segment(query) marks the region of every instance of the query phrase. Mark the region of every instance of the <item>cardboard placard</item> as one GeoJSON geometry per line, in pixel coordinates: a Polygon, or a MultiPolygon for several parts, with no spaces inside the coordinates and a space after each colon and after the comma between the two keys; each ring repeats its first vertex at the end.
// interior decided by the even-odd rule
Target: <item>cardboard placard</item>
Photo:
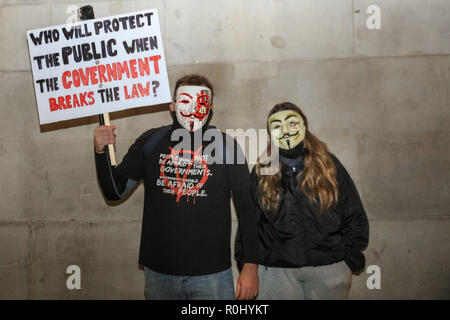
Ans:
{"type": "Polygon", "coordinates": [[[70,25],[68,24],[27,31],[27,37],[32,68],[40,124],[44,124],[132,108],[166,103],[171,101],[171,96],[157,10],[148,10],[83,21],[70,25]]]}

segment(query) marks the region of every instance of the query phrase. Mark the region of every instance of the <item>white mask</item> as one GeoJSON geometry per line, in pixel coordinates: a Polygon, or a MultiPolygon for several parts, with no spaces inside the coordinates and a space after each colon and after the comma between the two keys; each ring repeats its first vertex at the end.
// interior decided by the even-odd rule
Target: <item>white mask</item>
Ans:
{"type": "Polygon", "coordinates": [[[207,121],[210,111],[211,95],[211,91],[208,87],[189,85],[183,85],[178,88],[176,94],[175,107],[175,111],[178,122],[189,131],[193,132],[201,128],[207,121]]]}
{"type": "Polygon", "coordinates": [[[279,111],[271,115],[268,119],[268,125],[271,135],[272,140],[276,146],[282,149],[287,150],[291,149],[295,147],[303,141],[305,137],[306,128],[303,121],[302,117],[298,113],[293,110],[282,110],[284,111],[279,111]]]}

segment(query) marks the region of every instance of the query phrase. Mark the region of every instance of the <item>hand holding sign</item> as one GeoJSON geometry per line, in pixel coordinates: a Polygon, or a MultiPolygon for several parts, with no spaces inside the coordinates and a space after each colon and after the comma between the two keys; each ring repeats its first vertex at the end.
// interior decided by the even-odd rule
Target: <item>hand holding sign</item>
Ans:
{"type": "Polygon", "coordinates": [[[98,153],[103,153],[104,151],[105,146],[110,145],[115,145],[116,141],[116,136],[114,132],[117,128],[113,125],[105,126],[107,125],[100,125],[94,129],[94,140],[95,152],[98,153]]]}

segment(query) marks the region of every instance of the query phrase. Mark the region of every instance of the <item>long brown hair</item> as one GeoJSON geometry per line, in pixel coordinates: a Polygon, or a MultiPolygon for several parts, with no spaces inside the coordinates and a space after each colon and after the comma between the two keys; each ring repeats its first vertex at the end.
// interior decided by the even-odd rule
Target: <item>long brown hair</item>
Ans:
{"type": "MultiPolygon", "coordinates": [[[[298,176],[298,184],[301,191],[306,195],[310,202],[319,202],[321,213],[331,207],[338,199],[338,191],[336,177],[336,167],[328,151],[326,144],[313,135],[308,129],[308,121],[304,113],[296,105],[286,102],[275,105],[270,112],[268,117],[279,111],[292,110],[298,113],[303,119],[306,130],[303,142],[304,148],[306,149],[304,161],[304,169],[298,176]]],[[[256,166],[256,171],[259,181],[259,188],[261,192],[262,205],[266,210],[275,211],[278,206],[281,190],[281,168],[275,174],[269,175],[261,175],[261,169],[268,165],[263,163],[260,158],[256,166]]],[[[271,146],[269,141],[267,154],[270,155],[271,146]]]]}

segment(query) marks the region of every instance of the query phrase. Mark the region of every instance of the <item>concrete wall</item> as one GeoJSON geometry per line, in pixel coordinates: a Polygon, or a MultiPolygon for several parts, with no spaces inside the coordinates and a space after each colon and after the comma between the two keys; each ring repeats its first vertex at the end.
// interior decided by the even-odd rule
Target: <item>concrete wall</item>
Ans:
{"type": "MultiPolygon", "coordinates": [[[[304,0],[215,0],[156,0],[151,1],[90,1],[99,17],[156,7],[159,11],[171,85],[181,75],[193,72],[207,75],[216,87],[214,123],[220,128],[264,128],[267,112],[276,103],[288,100],[300,105],[309,118],[312,132],[327,143],[348,169],[359,190],[370,220],[371,231],[370,244],[366,251],[367,264],[381,267],[381,290],[369,290],[366,285],[367,272],[353,278],[351,297],[355,299],[450,299],[450,201],[448,184],[450,164],[449,99],[450,67],[450,4],[448,0],[304,0]],[[376,3],[381,9],[382,30],[368,30],[366,7],[376,3]]],[[[0,168],[1,172],[0,253],[0,299],[16,299],[143,298],[143,274],[137,263],[143,196],[142,186],[124,205],[113,207],[105,205],[96,180],[93,155],[92,135],[96,117],[39,127],[25,32],[30,29],[65,23],[68,5],[87,3],[70,1],[2,1],[0,8],[0,168]],[[80,265],[82,272],[82,289],[70,291],[66,288],[66,267],[72,264],[80,265]]],[[[118,128],[117,156],[120,160],[134,139],[144,130],[171,121],[166,106],[117,112],[112,121],[118,128]]]]}

